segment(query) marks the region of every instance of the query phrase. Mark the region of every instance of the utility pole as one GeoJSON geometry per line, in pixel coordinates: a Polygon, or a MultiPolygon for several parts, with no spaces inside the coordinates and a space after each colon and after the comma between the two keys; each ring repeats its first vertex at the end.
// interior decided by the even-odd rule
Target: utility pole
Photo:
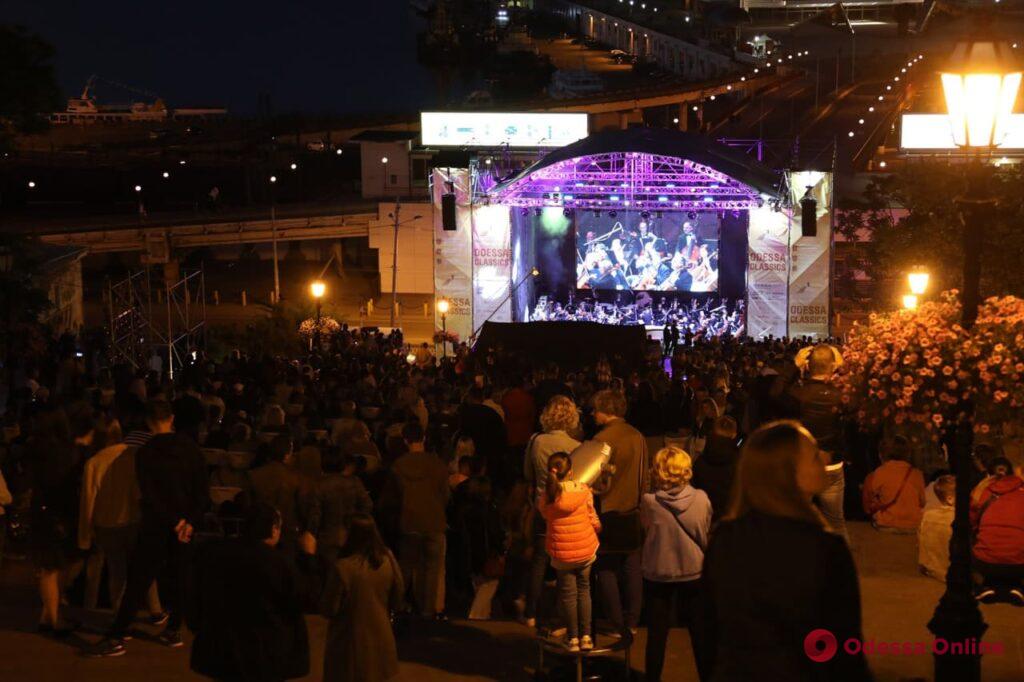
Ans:
{"type": "Polygon", "coordinates": [[[819,105],[819,94],[820,72],[820,55],[816,59],[815,84],[815,103],[814,107],[816,113],[819,105]]]}
{"type": "Polygon", "coordinates": [[[394,236],[392,266],[392,299],[390,319],[390,327],[395,328],[397,304],[397,261],[398,243],[400,204],[400,197],[396,196],[395,206],[393,214],[394,236]]]}
{"type": "Polygon", "coordinates": [[[274,304],[278,303],[280,299],[279,264],[278,257],[278,243],[276,225],[276,208],[275,189],[277,178],[273,174],[270,178],[271,210],[272,252],[273,262],[274,290],[274,304]]]}

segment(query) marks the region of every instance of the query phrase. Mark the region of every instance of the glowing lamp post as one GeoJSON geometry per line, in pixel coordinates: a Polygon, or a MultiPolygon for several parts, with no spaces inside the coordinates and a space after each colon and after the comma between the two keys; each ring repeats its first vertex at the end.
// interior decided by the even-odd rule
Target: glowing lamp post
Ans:
{"type": "Polygon", "coordinates": [[[954,140],[959,147],[988,149],[999,146],[1005,138],[1023,73],[1013,63],[1009,45],[995,42],[965,42],[957,45],[946,68],[941,73],[941,80],[954,140]]]}
{"type": "MultiPolygon", "coordinates": [[[[967,152],[991,152],[1003,142],[1021,79],[1021,71],[1011,60],[1008,46],[984,40],[958,44],[940,75],[955,143],[967,152]]],[[[946,588],[928,625],[934,635],[947,641],[980,640],[987,628],[974,597],[971,570],[970,504],[973,439],[973,403],[966,399],[960,407],[963,418],[952,424],[946,435],[951,467],[956,477],[955,513],[950,544],[950,564],[946,577],[946,588]]],[[[961,326],[970,330],[976,319],[979,305],[981,254],[985,229],[990,223],[997,202],[991,191],[991,169],[974,160],[968,170],[966,191],[956,202],[960,213],[964,259],[961,326]]],[[[936,682],[975,682],[981,679],[981,655],[934,656],[936,682]]]]}
{"type": "Polygon", "coordinates": [[[911,294],[917,296],[921,296],[925,294],[928,288],[930,276],[928,272],[921,270],[917,270],[908,274],[908,283],[911,294]]]}
{"type": "Polygon", "coordinates": [[[914,294],[906,294],[902,296],[902,305],[905,310],[913,310],[917,308],[918,304],[918,296],[914,294]]]}
{"type": "Polygon", "coordinates": [[[445,362],[447,357],[447,345],[446,322],[446,318],[450,308],[450,303],[447,299],[441,298],[436,305],[437,310],[441,316],[442,328],[442,361],[445,362]]]}
{"type": "Polygon", "coordinates": [[[321,280],[315,280],[310,285],[310,292],[316,303],[316,312],[314,336],[314,347],[319,349],[320,345],[321,323],[321,309],[322,299],[326,292],[326,284],[321,280]]]}

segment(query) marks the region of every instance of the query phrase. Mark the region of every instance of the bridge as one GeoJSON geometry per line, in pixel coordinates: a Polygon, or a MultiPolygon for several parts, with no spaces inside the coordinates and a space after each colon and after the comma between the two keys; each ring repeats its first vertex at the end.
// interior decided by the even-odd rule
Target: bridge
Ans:
{"type": "Polygon", "coordinates": [[[309,240],[321,240],[368,236],[371,222],[379,222],[377,202],[359,201],[326,207],[294,206],[276,208],[273,220],[269,209],[247,210],[229,214],[208,214],[200,217],[193,213],[162,215],[152,220],[118,216],[71,222],[53,221],[16,226],[17,231],[33,234],[46,244],[86,247],[93,253],[105,253],[159,250],[163,248],[196,248],[261,243],[309,240]]]}

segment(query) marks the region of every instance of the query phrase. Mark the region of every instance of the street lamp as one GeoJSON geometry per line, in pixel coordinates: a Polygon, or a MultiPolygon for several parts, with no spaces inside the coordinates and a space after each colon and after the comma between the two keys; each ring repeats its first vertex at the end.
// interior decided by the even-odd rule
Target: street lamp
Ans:
{"type": "Polygon", "coordinates": [[[443,298],[436,303],[437,311],[441,314],[442,330],[442,348],[443,362],[446,361],[447,340],[446,327],[446,318],[450,308],[450,303],[447,299],[443,298]]]}
{"type": "Polygon", "coordinates": [[[314,336],[314,348],[320,349],[321,324],[321,307],[322,299],[326,292],[326,283],[321,280],[314,280],[310,285],[310,292],[316,303],[316,314],[314,336]]]}
{"type": "Polygon", "coordinates": [[[928,287],[930,276],[928,272],[923,270],[918,269],[908,274],[908,282],[911,293],[916,296],[920,296],[926,293],[928,287]]]}
{"type": "Polygon", "coordinates": [[[914,294],[906,294],[902,296],[902,305],[905,310],[913,310],[917,308],[918,304],[918,296],[914,294]]]}
{"type": "MultiPolygon", "coordinates": [[[[954,141],[967,152],[990,152],[1002,143],[1021,80],[1021,73],[1005,45],[991,41],[958,43],[941,77],[954,141]]],[[[973,404],[967,399],[960,407],[963,418],[953,423],[947,435],[952,469],[956,477],[955,512],[950,543],[950,563],[946,578],[946,588],[928,625],[934,635],[947,641],[980,640],[987,628],[973,594],[971,567],[971,528],[969,512],[972,483],[973,404]]],[[[969,331],[976,319],[979,305],[981,256],[984,231],[991,222],[997,201],[990,189],[991,167],[982,164],[975,157],[968,168],[965,194],[956,200],[961,220],[964,258],[961,326],[969,331]]],[[[975,682],[981,678],[981,655],[946,656],[935,654],[935,682],[975,682]]]]}
{"type": "Polygon", "coordinates": [[[1022,76],[1020,69],[1016,67],[1008,46],[998,42],[962,42],[956,46],[945,69],[941,73],[941,80],[954,140],[959,147],[988,149],[999,146],[1005,138],[1022,76]]]}

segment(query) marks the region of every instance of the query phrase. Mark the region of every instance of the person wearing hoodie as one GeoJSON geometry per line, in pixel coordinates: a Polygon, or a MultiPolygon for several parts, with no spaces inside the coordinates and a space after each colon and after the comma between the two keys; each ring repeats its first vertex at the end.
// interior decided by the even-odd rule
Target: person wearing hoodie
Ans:
{"type": "Polygon", "coordinates": [[[136,471],[140,492],[140,535],[129,560],[127,585],[115,619],[106,637],[89,650],[90,655],[102,657],[119,656],[126,653],[124,643],[129,627],[153,580],[158,577],[169,618],[166,626],[157,639],[166,646],[176,648],[184,645],[180,635],[185,597],[185,577],[189,545],[209,503],[208,479],[204,457],[197,444],[188,437],[176,434],[173,429],[174,415],[170,404],[162,400],[154,400],[147,404],[147,424],[153,436],[136,454],[136,471]]]}
{"type": "Polygon", "coordinates": [[[712,522],[717,521],[727,507],[734,480],[738,451],[736,441],[738,428],[735,420],[729,416],[720,416],[715,421],[703,453],[693,464],[692,486],[705,492],[711,503],[712,511],[712,522]]]}
{"type": "Polygon", "coordinates": [[[1019,606],[1024,606],[1024,523],[1024,481],[1013,473],[1013,464],[1001,456],[989,464],[990,482],[971,506],[971,523],[976,535],[972,550],[976,570],[981,574],[984,584],[976,595],[978,599],[985,602],[1001,598],[1006,599],[1019,606]]]}
{"type": "Polygon", "coordinates": [[[661,679],[667,641],[673,613],[677,613],[679,623],[690,625],[693,620],[693,610],[712,518],[712,505],[706,493],[689,485],[693,472],[690,456],[680,448],[671,446],[659,450],[654,457],[653,478],[655,492],[642,495],[641,518],[646,531],[642,559],[648,632],[645,656],[647,681],[656,682],[661,679]]]}
{"type": "Polygon", "coordinates": [[[417,421],[409,421],[402,427],[402,436],[408,451],[397,459],[392,468],[401,496],[401,510],[400,523],[401,535],[399,559],[405,586],[412,591],[416,604],[423,616],[441,618],[444,610],[443,576],[446,548],[445,544],[446,510],[449,494],[447,467],[436,455],[425,450],[423,426],[417,421]]]}
{"type": "Polygon", "coordinates": [[[566,624],[565,646],[571,652],[592,650],[591,624],[590,571],[596,559],[599,543],[597,534],[601,527],[594,505],[593,495],[589,487],[571,479],[572,467],[571,459],[567,453],[559,452],[551,455],[548,460],[548,472],[545,495],[540,500],[541,510],[547,525],[546,550],[556,571],[561,614],[566,624]]]}

